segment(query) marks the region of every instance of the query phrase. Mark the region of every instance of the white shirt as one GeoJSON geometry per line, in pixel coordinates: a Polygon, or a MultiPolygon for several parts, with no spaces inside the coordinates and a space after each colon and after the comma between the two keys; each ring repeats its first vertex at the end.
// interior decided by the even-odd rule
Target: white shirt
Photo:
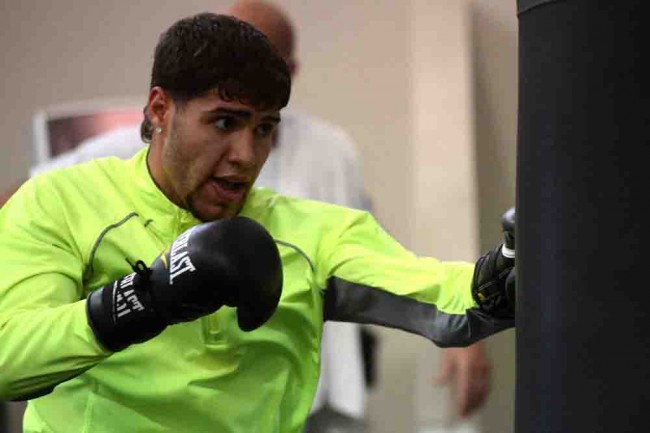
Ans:
{"type": "MultiPolygon", "coordinates": [[[[360,166],[355,144],[347,134],[340,128],[309,116],[292,112],[283,112],[276,143],[255,184],[265,186],[287,195],[323,201],[354,208],[368,209],[360,172],[360,166]]],[[[316,411],[326,403],[334,410],[355,418],[363,418],[365,407],[365,389],[359,328],[357,324],[334,322],[327,322],[324,326],[321,351],[321,374],[312,410],[316,411]]],[[[130,158],[145,145],[141,140],[139,125],[120,128],[86,140],[74,149],[30,169],[31,175],[76,164],[97,158],[111,156],[130,158]]]]}

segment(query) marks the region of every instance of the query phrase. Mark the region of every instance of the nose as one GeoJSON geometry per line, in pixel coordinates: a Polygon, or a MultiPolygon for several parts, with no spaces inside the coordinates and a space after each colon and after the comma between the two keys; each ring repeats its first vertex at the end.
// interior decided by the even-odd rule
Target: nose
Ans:
{"type": "Polygon", "coordinates": [[[254,134],[247,129],[243,129],[231,143],[228,155],[228,159],[230,163],[244,167],[249,167],[255,165],[256,153],[256,142],[254,134]]]}

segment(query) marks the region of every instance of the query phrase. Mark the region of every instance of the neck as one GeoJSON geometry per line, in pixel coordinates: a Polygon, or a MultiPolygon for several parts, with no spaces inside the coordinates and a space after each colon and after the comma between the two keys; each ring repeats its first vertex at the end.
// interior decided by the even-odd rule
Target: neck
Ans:
{"type": "Polygon", "coordinates": [[[150,142],[146,160],[149,173],[154,183],[163,194],[173,203],[179,207],[186,208],[169,183],[162,167],[162,143],[156,143],[155,139],[150,142]]]}

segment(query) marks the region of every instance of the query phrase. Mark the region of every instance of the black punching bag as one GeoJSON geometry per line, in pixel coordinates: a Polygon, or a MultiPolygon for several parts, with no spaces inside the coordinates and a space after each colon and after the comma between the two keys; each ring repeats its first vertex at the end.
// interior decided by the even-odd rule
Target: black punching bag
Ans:
{"type": "Polygon", "coordinates": [[[518,5],[519,27],[519,109],[517,177],[517,370],[515,432],[520,433],[650,433],[650,196],[650,159],[647,150],[650,137],[650,21],[645,0],[519,0],[518,5]]]}

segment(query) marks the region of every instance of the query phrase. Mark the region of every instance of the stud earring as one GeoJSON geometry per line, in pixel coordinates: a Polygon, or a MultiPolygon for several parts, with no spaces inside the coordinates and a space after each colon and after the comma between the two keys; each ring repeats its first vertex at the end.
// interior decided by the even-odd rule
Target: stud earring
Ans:
{"type": "Polygon", "coordinates": [[[156,133],[160,133],[162,132],[162,128],[160,126],[156,126],[158,127],[155,127],[154,132],[156,133]]]}

